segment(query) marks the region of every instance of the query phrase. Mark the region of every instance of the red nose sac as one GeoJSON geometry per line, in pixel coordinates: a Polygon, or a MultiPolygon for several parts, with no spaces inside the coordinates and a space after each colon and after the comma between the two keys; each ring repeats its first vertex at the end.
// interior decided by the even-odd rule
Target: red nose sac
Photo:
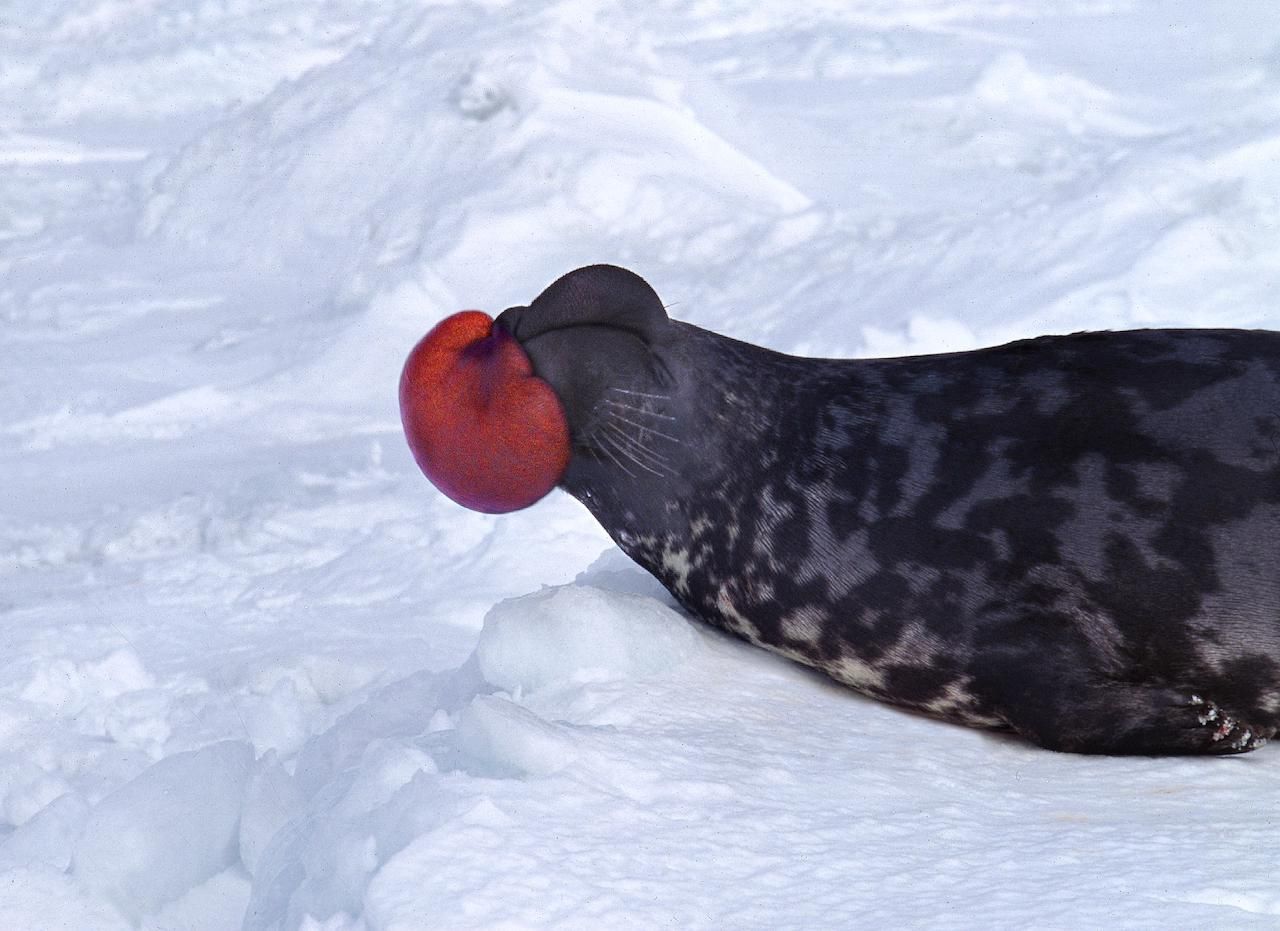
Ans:
{"type": "Polygon", "coordinates": [[[504,513],[527,507],[545,496],[560,480],[570,459],[570,436],[562,404],[550,386],[532,373],[532,363],[517,341],[506,330],[494,327],[492,318],[477,309],[451,315],[431,330],[410,352],[402,373],[399,392],[401,417],[408,443],[420,468],[439,490],[459,504],[485,513],[504,513]]]}

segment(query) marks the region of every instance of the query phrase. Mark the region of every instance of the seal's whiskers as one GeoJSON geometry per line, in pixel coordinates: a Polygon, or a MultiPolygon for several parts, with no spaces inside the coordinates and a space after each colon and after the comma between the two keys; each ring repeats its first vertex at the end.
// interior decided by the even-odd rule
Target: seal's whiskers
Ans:
{"type": "Polygon", "coordinates": [[[606,426],[615,442],[615,447],[627,453],[634,462],[653,471],[657,469],[661,471],[654,474],[674,475],[675,471],[673,465],[669,459],[626,432],[618,424],[610,423],[606,426]],[[649,466],[644,463],[641,459],[648,459],[649,466]]]}
{"type": "Polygon", "coordinates": [[[617,458],[609,441],[611,437],[605,436],[601,436],[598,448],[616,465],[624,472],[632,478],[636,477],[635,473],[630,470],[624,463],[617,458]]]}
{"type": "Polygon", "coordinates": [[[669,395],[642,392],[615,386],[612,386],[608,389],[625,395],[648,398],[658,400],[672,400],[669,395]]]}
{"type": "Polygon", "coordinates": [[[681,440],[677,437],[665,432],[658,430],[651,426],[636,421],[616,412],[611,412],[610,415],[613,420],[624,422],[639,429],[663,438],[679,445],[683,445],[681,440]]]}
{"type": "Polygon", "coordinates": [[[674,474],[669,465],[658,461],[657,455],[629,436],[614,424],[606,424],[607,433],[605,437],[612,441],[612,448],[637,466],[657,476],[674,474]],[[646,457],[650,459],[649,463],[645,461],[646,457]]]}
{"type": "Polygon", "coordinates": [[[643,415],[650,416],[669,421],[676,421],[675,416],[646,408],[627,404],[611,399],[604,399],[603,403],[619,409],[631,411],[643,415]]]}

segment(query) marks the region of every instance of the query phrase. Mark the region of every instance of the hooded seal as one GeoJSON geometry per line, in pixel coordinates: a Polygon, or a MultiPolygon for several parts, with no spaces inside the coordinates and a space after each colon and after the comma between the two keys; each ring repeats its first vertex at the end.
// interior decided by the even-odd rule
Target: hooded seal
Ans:
{"type": "Polygon", "coordinates": [[[1219,754],[1253,750],[1280,728],[1280,332],[1170,329],[1048,336],[970,352],[886,359],[815,359],[789,356],[669,319],[655,291],[634,272],[598,264],[564,275],[528,305],[504,310],[492,332],[514,338],[561,404],[571,446],[557,484],[585,505],[619,546],[697,618],[811,667],[871,697],[968,725],[1011,730],[1046,749],[1103,754],[1219,754]]]}

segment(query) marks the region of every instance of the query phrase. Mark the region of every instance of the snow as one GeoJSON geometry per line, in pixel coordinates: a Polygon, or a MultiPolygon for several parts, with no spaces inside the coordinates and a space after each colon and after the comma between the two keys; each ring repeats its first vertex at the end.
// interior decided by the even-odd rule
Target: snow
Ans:
{"type": "Polygon", "coordinates": [[[538,593],[498,603],[488,614],[474,653],[482,678],[495,687],[513,693],[535,693],[565,682],[628,678],[654,673],[677,666],[692,658],[700,644],[684,617],[676,610],[643,595],[599,589],[582,583],[546,589],[538,593]]]}
{"type": "Polygon", "coordinates": [[[75,846],[72,870],[84,887],[116,904],[124,914],[135,919],[160,908],[233,864],[238,854],[238,829],[245,784],[252,759],[251,748],[245,741],[222,741],[201,749],[168,755],[99,801],[92,809],[75,846]]]}
{"type": "Polygon", "coordinates": [[[437,319],[467,306],[500,312],[579,264],[611,260],[645,274],[676,317],[782,350],[829,356],[960,350],[1040,333],[1140,326],[1280,326],[1280,9],[1263,2],[864,0],[840,3],[328,0],[13,0],[0,9],[0,902],[0,928],[246,929],[975,927],[1276,926],[1275,750],[1228,760],[1088,760],[888,709],[692,622],[563,494],[502,518],[462,511],[418,474],[400,435],[395,388],[404,354],[437,319]]]}

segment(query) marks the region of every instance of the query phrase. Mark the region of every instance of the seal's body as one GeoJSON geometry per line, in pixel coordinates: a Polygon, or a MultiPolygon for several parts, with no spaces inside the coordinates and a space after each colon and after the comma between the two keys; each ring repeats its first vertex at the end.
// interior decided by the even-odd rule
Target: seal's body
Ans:
{"type": "Polygon", "coordinates": [[[591,266],[561,278],[529,306],[507,310],[495,324],[515,337],[564,405],[574,449],[559,484],[586,505],[618,544],[698,617],[830,675],[870,696],[964,723],[1010,729],[1047,748],[1100,753],[1214,753],[1253,750],[1280,727],[1280,333],[1231,330],[1154,330],[1045,337],[967,353],[876,360],[827,360],[790,357],[671,320],[643,279],[612,266],[591,266]]]}

